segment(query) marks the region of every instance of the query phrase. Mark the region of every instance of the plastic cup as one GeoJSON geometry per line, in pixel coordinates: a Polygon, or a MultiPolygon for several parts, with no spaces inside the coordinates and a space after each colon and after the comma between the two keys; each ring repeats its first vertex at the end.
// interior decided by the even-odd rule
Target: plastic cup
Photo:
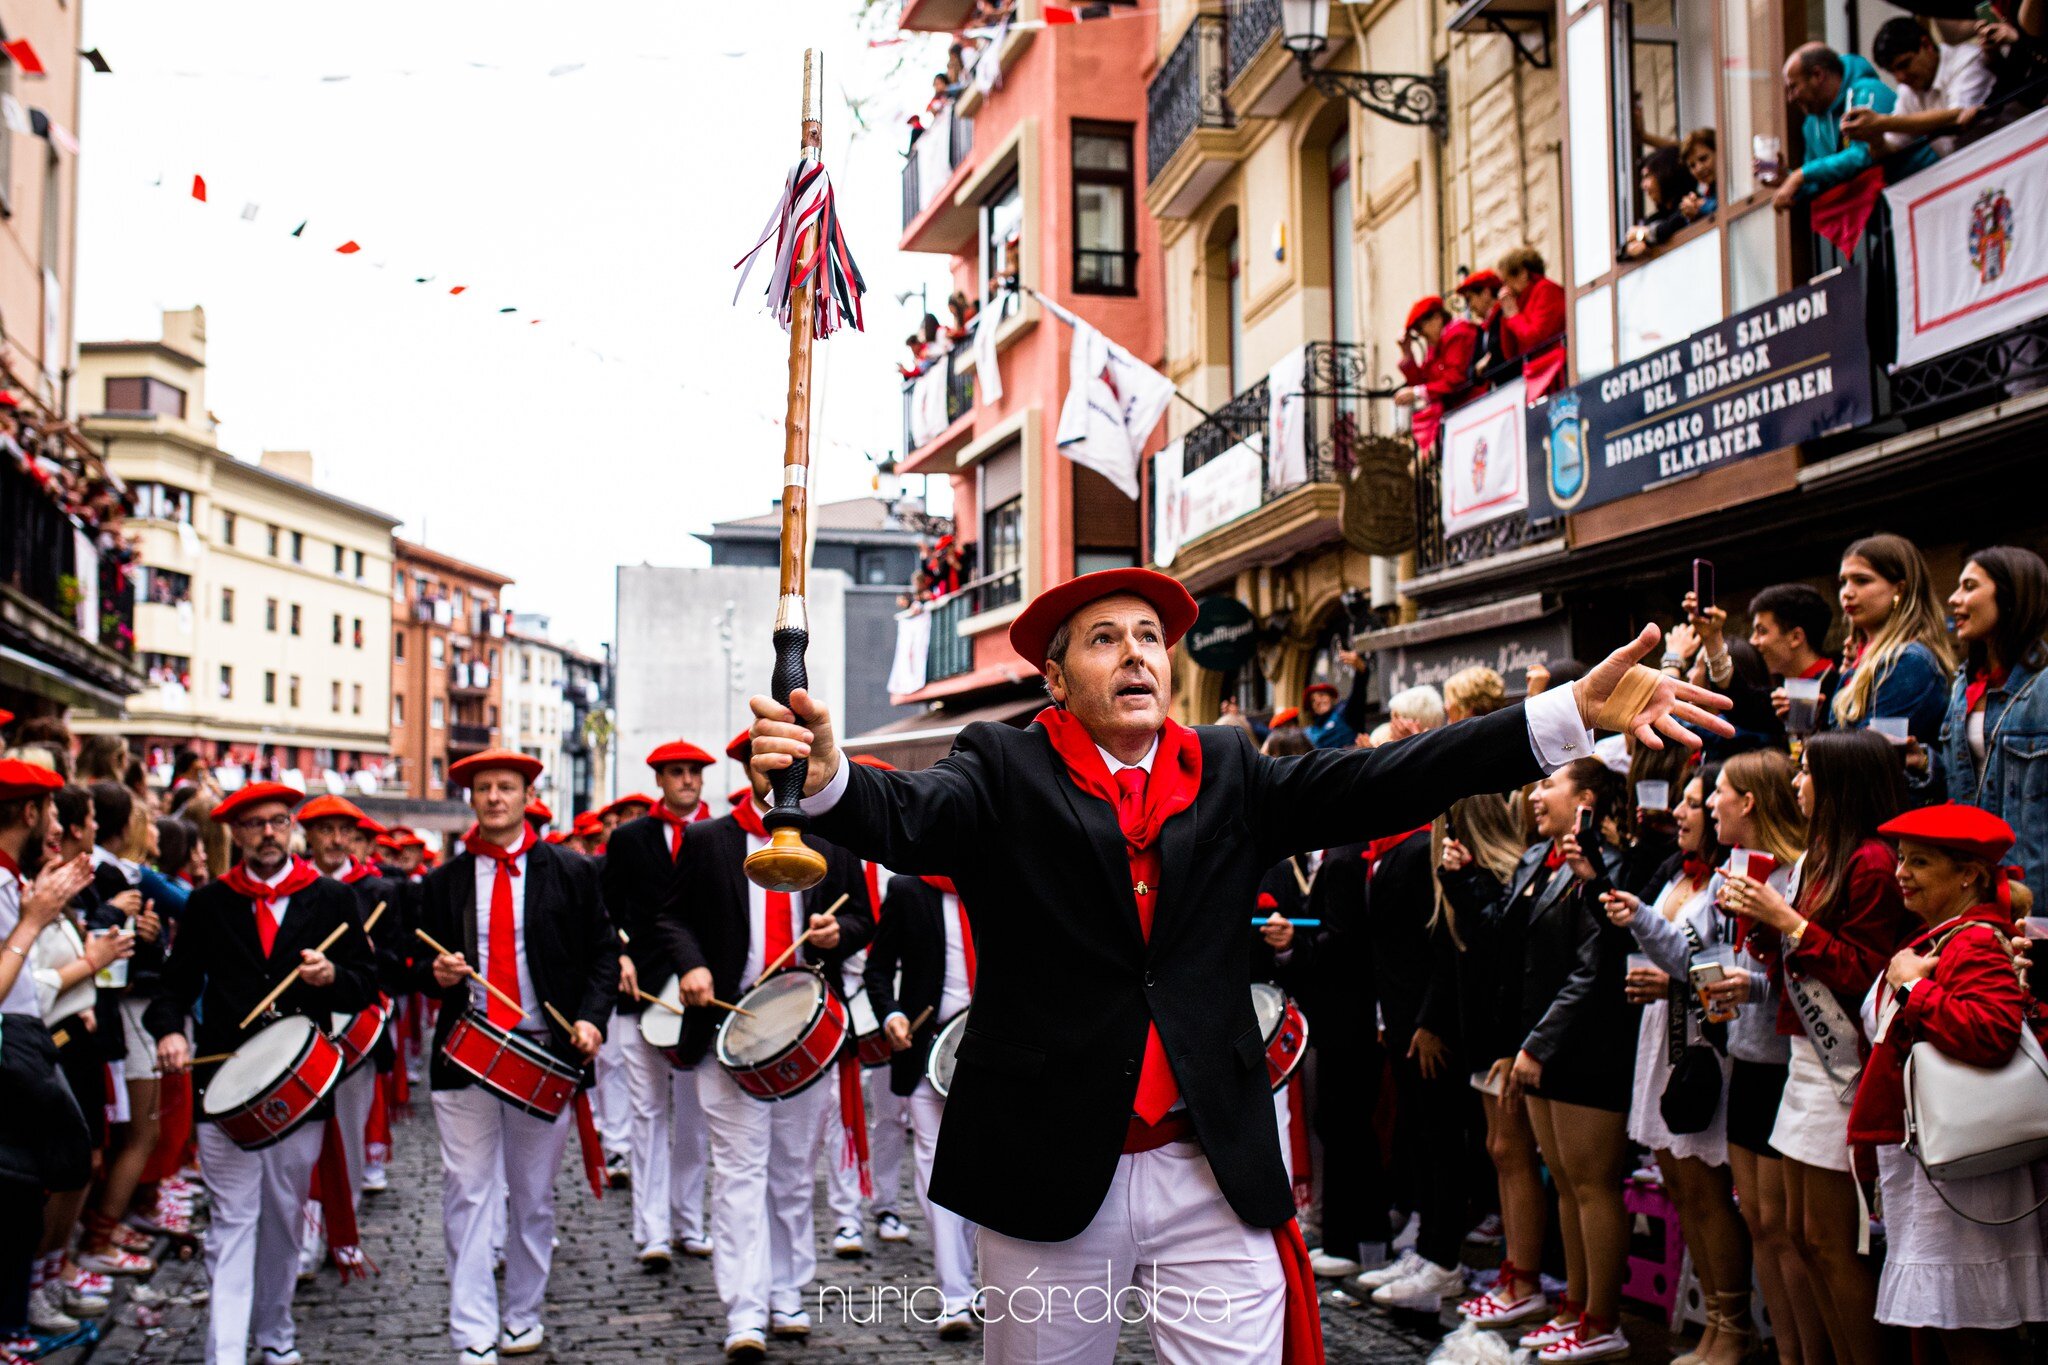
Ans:
{"type": "Polygon", "coordinates": [[[1812,734],[1816,728],[1821,694],[1821,683],[1819,679],[1794,678],[1785,680],[1784,687],[1789,703],[1786,725],[1787,730],[1793,734],[1803,736],[1812,734]]]}
{"type": "Polygon", "coordinates": [[[1642,780],[1635,783],[1636,801],[1638,811],[1668,812],[1670,808],[1669,799],[1670,785],[1668,781],[1658,780],[1642,780]]]}
{"type": "MultiPolygon", "coordinates": [[[[124,989],[128,985],[129,969],[129,959],[124,958],[113,961],[94,974],[95,986],[105,989],[124,989]]],[[[93,930],[91,936],[95,938],[111,937],[118,931],[111,929],[93,930]]]]}
{"type": "Polygon", "coordinates": [[[1883,735],[1894,745],[1905,745],[1910,740],[1909,719],[1904,717],[1873,717],[1868,725],[1872,731],[1883,735]]]}

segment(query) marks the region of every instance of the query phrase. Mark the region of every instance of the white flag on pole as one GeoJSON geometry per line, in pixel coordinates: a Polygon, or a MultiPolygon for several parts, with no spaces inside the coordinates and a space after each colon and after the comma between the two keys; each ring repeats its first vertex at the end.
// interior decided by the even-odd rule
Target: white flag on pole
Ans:
{"type": "Polygon", "coordinates": [[[1139,496],[1138,470],[1143,447],[1176,391],[1170,380],[1114,343],[1087,322],[1068,312],[1057,310],[1074,328],[1069,387],[1057,430],[1057,445],[1068,459],[1099,472],[1134,502],[1139,496]]]}

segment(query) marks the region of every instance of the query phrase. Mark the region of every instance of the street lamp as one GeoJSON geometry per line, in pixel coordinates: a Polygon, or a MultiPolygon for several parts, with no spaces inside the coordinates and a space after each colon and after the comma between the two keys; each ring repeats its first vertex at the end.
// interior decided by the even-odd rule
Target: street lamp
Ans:
{"type": "Polygon", "coordinates": [[[1446,132],[1446,88],[1442,74],[1423,75],[1325,70],[1314,62],[1329,46],[1330,0],[1281,0],[1282,45],[1294,55],[1303,80],[1330,98],[1348,98],[1373,113],[1399,123],[1433,128],[1441,138],[1446,132]]]}

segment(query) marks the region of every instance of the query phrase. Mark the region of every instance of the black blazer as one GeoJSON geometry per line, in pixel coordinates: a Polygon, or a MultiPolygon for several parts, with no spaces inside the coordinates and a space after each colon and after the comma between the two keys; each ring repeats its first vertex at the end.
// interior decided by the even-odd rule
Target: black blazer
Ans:
{"type": "Polygon", "coordinates": [[[1436,885],[1432,870],[1430,832],[1418,831],[1384,854],[1370,880],[1369,918],[1373,944],[1372,973],[1384,1029],[1384,1044],[1394,1057],[1404,1056],[1416,1027],[1426,1028],[1447,1042],[1454,1042],[1458,1031],[1456,1021],[1455,947],[1444,923],[1431,924],[1436,912],[1436,885]]]}
{"type": "MultiPolygon", "coordinates": [[[[164,965],[168,927],[172,917],[171,908],[167,905],[156,908],[165,930],[155,941],[147,942],[138,937],[129,964],[128,984],[123,993],[130,998],[143,999],[156,995],[164,965]]],[[[92,887],[102,903],[110,901],[125,891],[141,889],[128,881],[114,863],[101,863],[93,869],[92,887]]],[[[125,917],[117,914],[114,923],[125,923],[125,917]]],[[[149,899],[146,895],[142,897],[145,907],[149,899]]]]}
{"type": "MultiPolygon", "coordinates": [[[[708,966],[717,998],[735,1003],[752,982],[742,982],[750,939],[750,885],[743,870],[748,836],[731,815],[693,824],[685,836],[677,869],[678,895],[664,902],[646,938],[651,938],[655,960],[678,974],[708,966]]],[[[843,962],[868,944],[874,933],[874,916],[861,863],[844,849],[809,836],[805,841],[827,857],[827,872],[820,884],[804,894],[804,913],[821,913],[844,893],[848,900],[837,912],[841,939],[831,951],[815,950],[807,943],[795,959],[819,966],[835,992],[841,991],[843,962]]],[[[687,1010],[679,1049],[685,1065],[696,1064],[709,1050],[725,1012],[714,1009],[687,1010]]]]}
{"type": "MultiPolygon", "coordinates": [[[[300,983],[286,990],[273,1007],[281,1015],[306,1015],[328,1030],[336,1013],[355,1013],[375,999],[377,990],[374,954],[361,931],[356,899],[347,886],[324,877],[291,895],[269,955],[262,954],[251,900],[215,880],[194,890],[179,918],[176,942],[167,957],[157,994],[149,1000],[143,1017],[145,1029],[157,1040],[183,1030],[188,1013],[196,1019],[193,1053],[202,1056],[230,1052],[270,1022],[261,1017],[245,1030],[238,1023],[265,994],[298,965],[301,949],[316,948],[338,924],[356,925],[325,951],[335,968],[335,982],[319,989],[300,983]]],[[[211,1064],[194,1069],[195,1093],[202,1096],[219,1065],[211,1064]]],[[[195,1115],[204,1118],[203,1105],[195,1105],[195,1115]]]]}
{"type": "MultiPolygon", "coordinates": [[[[1291,855],[1264,873],[1248,920],[1262,920],[1275,912],[1288,919],[1312,917],[1307,907],[1309,895],[1302,890],[1300,879],[1308,876],[1309,862],[1307,855],[1291,855]],[[1259,904],[1270,896],[1275,905],[1259,904]]],[[[1248,928],[1250,948],[1251,979],[1276,983],[1295,995],[1314,954],[1311,929],[1298,927],[1285,963],[1265,941],[1260,928],[1252,926],[1248,928]]]]}
{"type": "MultiPolygon", "coordinates": [[[[596,869],[585,859],[544,842],[533,844],[526,856],[523,925],[528,971],[537,994],[573,1023],[587,1021],[603,1032],[608,1024],[619,977],[617,939],[607,915],[596,869]]],[[[473,968],[481,962],[477,932],[476,855],[466,851],[436,869],[420,884],[419,923],[437,942],[463,955],[473,968]]],[[[430,1072],[431,1090],[457,1089],[471,1084],[471,1077],[446,1061],[442,1050],[449,1032],[470,1001],[472,986],[467,977],[445,990],[432,977],[433,951],[415,937],[412,953],[412,989],[440,1000],[430,1072]]],[[[585,1064],[544,1006],[539,1012],[551,1049],[566,1062],[585,1064]]]]}
{"type": "MultiPolygon", "coordinates": [[[[1304,916],[1321,920],[1319,926],[1298,934],[1292,967],[1298,995],[1309,1022],[1311,1048],[1333,1056],[1377,1048],[1377,1005],[1372,972],[1373,947],[1368,914],[1368,840],[1346,842],[1326,851],[1304,908],[1304,916]]],[[[1369,1065],[1346,1059],[1339,1066],[1369,1065]]]]}
{"type": "Polygon", "coordinates": [[[1244,934],[1261,875],[1286,855],[1413,827],[1465,794],[1520,786],[1539,774],[1520,706],[1378,749],[1327,750],[1279,760],[1259,754],[1241,729],[1198,729],[1203,769],[1200,795],[1159,834],[1164,881],[1149,943],[1141,932],[1122,838],[1112,805],[1077,788],[1041,726],[968,725],[949,756],[924,772],[900,773],[850,765],[844,796],[816,822],[823,835],[895,870],[951,876],[968,906],[979,958],[973,1019],[962,1041],[929,1189],[933,1200],[1007,1236],[1055,1242],[1077,1236],[1093,1219],[1115,1174],[1133,1104],[1148,1026],[1155,1020],[1195,1128],[1225,1198],[1248,1224],[1278,1227],[1294,1215],[1254,1012],[1244,934]]]}
{"type": "MultiPolygon", "coordinates": [[[[419,942],[413,935],[405,883],[373,874],[351,883],[340,883],[356,895],[358,918],[365,924],[380,903],[385,907],[369,931],[374,954],[377,989],[395,1000],[411,992],[408,966],[413,945],[419,942]]],[[[395,1063],[395,1025],[386,1028],[371,1053],[378,1072],[388,1072],[395,1063]]]]}
{"type": "MultiPolygon", "coordinates": [[[[611,835],[605,856],[592,860],[600,869],[606,905],[615,925],[628,937],[623,952],[632,961],[642,990],[657,994],[670,976],[681,974],[671,954],[672,942],[657,935],[650,927],[661,918],[679,915],[680,859],[670,859],[665,823],[648,814],[617,826],[611,835]]],[[[644,1007],[638,999],[621,997],[616,1007],[620,1014],[638,1014],[644,1007]]],[[[684,844],[692,837],[686,825],[684,844]]]]}
{"type": "Polygon", "coordinates": [[[864,970],[864,986],[878,1022],[899,1011],[912,1020],[929,1007],[933,1014],[912,1034],[911,1048],[894,1054],[890,1063],[890,1089],[899,1096],[911,1095],[924,1077],[929,1050],[943,1022],[937,1011],[943,994],[946,954],[943,892],[914,876],[891,877],[864,970]]]}

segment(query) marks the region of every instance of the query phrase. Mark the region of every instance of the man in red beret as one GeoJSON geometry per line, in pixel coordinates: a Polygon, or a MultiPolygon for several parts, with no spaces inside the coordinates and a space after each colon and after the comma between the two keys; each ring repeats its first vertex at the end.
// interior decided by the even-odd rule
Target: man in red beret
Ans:
{"type": "Polygon", "coordinates": [[[727,1317],[726,1352],[729,1360],[762,1360],[769,1337],[807,1337],[811,1323],[801,1295],[815,1274],[814,1178],[821,1135],[836,1100],[844,1142],[865,1160],[865,1128],[856,1073],[850,1088],[826,1078],[789,1097],[771,1103],[745,1091],[723,1066],[705,1059],[724,1014],[710,1004],[714,998],[739,1004],[764,971],[794,949],[791,970],[815,970],[834,993],[840,992],[843,963],[873,936],[873,912],[860,862],[845,849],[810,840],[828,860],[825,879],[807,892],[769,892],[747,880],[742,867],[748,854],[766,846],[767,781],[755,776],[751,797],[726,816],[689,826],[676,862],[674,892],[656,903],[644,931],[663,970],[676,972],[687,1012],[677,1053],[695,1072],[715,1172],[712,1210],[713,1274],[727,1317]]]}
{"type": "Polygon", "coordinates": [[[662,798],[644,815],[618,823],[607,842],[603,871],[605,895],[628,941],[622,958],[620,1019],[607,1042],[607,1052],[615,1048],[626,1079],[634,1239],[643,1265],[656,1270],[668,1268],[677,1238],[686,1254],[705,1257],[712,1252],[704,1221],[704,1194],[708,1149],[695,1070],[677,1069],[640,1032],[641,990],[658,995],[680,971],[649,926],[663,905],[679,897],[678,868],[687,827],[712,817],[702,797],[704,771],[714,760],[710,753],[679,738],[659,746],[646,756],[662,798]]]}
{"type": "Polygon", "coordinates": [[[1502,360],[1502,325],[1505,317],[1499,303],[1504,283],[1495,271],[1483,268],[1472,272],[1459,282],[1455,291],[1465,302],[1468,318],[1476,320],[1479,334],[1470,363],[1470,372],[1474,378],[1502,360]]]}
{"type": "MultiPolygon", "coordinates": [[[[142,1016],[164,1073],[187,1070],[194,1052],[185,1032],[191,1020],[198,1053],[213,1058],[228,1056],[280,1017],[304,1016],[326,1030],[336,1015],[351,1015],[376,999],[374,952],[361,931],[354,893],[289,852],[293,810],[303,795],[282,784],[253,781],[216,805],[211,818],[228,828],[240,860],[226,875],[195,889],[182,911],[157,992],[142,1016]],[[240,1022],[279,980],[295,972],[299,980],[246,1029],[240,1022]],[[344,931],[323,951],[321,946],[337,928],[344,931]]],[[[243,1362],[251,1336],[266,1362],[297,1360],[291,1302],[299,1267],[302,1204],[331,1125],[332,1101],[323,1102],[319,1115],[267,1149],[246,1152],[210,1120],[202,1101],[220,1063],[213,1060],[194,1068],[197,1139],[203,1178],[212,1198],[212,1222],[205,1249],[210,1282],[208,1349],[211,1362],[243,1362]]],[[[336,1191],[345,1213],[347,1190],[336,1191]]]]}
{"type": "Polygon", "coordinates": [[[521,1034],[565,1060],[586,1066],[600,1049],[619,979],[618,943],[605,909],[597,869],[590,861],[540,841],[523,818],[541,762],[522,752],[487,750],[450,765],[450,782],[467,787],[477,823],[463,836],[463,852],[429,873],[420,893],[420,925],[447,953],[415,955],[414,984],[441,1001],[429,1077],[444,1169],[443,1206],[449,1252],[451,1332],[461,1361],[489,1365],[501,1354],[526,1354],[544,1341],[541,1308],[551,1267],[555,1227],[553,1184],[573,1122],[567,1110],[552,1122],[515,1108],[476,1084],[444,1055],[447,1036],[465,1011],[481,1014],[496,1027],[521,1034]],[[505,1267],[502,1296],[494,1277],[494,1232],[503,1228],[505,1267]],[[469,975],[470,962],[497,993],[488,992],[469,975]]]}
{"type": "MultiPolygon", "coordinates": [[[[1356,741],[1358,732],[1348,721],[1340,704],[1339,689],[1328,681],[1318,681],[1309,684],[1304,690],[1301,720],[1305,734],[1314,748],[1339,749],[1351,747],[1356,741]]],[[[1364,675],[1360,674],[1353,689],[1363,686],[1364,675]]]]}
{"type": "Polygon", "coordinates": [[[1205,1295],[1202,1321],[1154,1314],[1149,1327],[1161,1356],[1307,1362],[1322,1356],[1315,1293],[1285,1171],[1250,987],[1244,916],[1263,872],[1288,855],[1416,828],[1465,794],[1513,788],[1592,751],[1592,725],[1631,732],[1647,745],[1698,744],[1684,722],[1727,735],[1722,699],[1639,665],[1660,637],[1652,626],[1569,688],[1392,746],[1267,758],[1234,726],[1191,730],[1168,719],[1172,646],[1194,621],[1196,606],[1179,582],[1141,568],[1090,573],[1039,595],[1010,626],[1013,647],[1041,667],[1052,702],[1028,728],[969,724],[948,757],[921,773],[888,773],[841,761],[827,713],[803,690],[787,706],[756,696],[752,767],[760,778],[807,757],[806,804],[821,834],[896,869],[950,879],[968,909],[978,959],[972,1027],[961,1046],[931,1175],[931,1198],[977,1224],[989,1361],[1110,1361],[1119,1324],[1009,1300],[1028,1285],[1038,1306],[1106,1286],[1205,1295]]]}

